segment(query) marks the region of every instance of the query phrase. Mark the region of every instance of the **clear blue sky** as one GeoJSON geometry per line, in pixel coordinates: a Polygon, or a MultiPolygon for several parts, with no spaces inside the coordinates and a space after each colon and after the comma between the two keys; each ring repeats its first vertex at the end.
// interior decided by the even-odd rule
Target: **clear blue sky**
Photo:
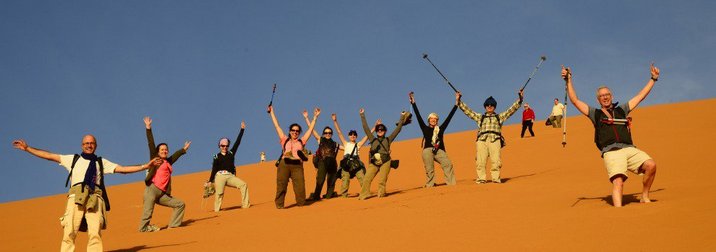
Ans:
{"type": "MultiPolygon", "coordinates": [[[[266,109],[273,83],[279,83],[274,103],[281,126],[303,121],[300,113],[304,108],[321,107],[324,111],[317,126],[330,125],[330,113],[337,113],[344,129],[359,129],[358,109],[364,106],[369,120],[396,121],[399,111],[410,108],[406,93],[416,91],[416,100],[423,113],[436,112],[444,116],[455,102],[453,93],[421,55],[425,52],[464,94],[464,101],[478,110],[487,96],[495,96],[500,111],[516,99],[516,94],[543,54],[548,58],[526,90],[526,101],[532,104],[540,120],[548,115],[553,97],[564,97],[564,86],[559,77],[560,63],[572,66],[576,88],[582,98],[595,106],[593,92],[601,83],[611,86],[617,100],[629,99],[641,89],[649,77],[648,63],[653,60],[662,71],[661,79],[643,105],[675,102],[716,97],[715,77],[716,5],[713,1],[585,1],[409,1],[10,1],[0,3],[0,118],[0,166],[4,180],[0,185],[0,202],[65,192],[66,171],[60,166],[11,148],[12,139],[23,138],[32,146],[63,154],[79,153],[82,135],[90,133],[98,137],[98,154],[120,164],[138,164],[148,159],[142,116],[153,116],[156,141],[169,143],[171,152],[181,147],[185,139],[193,142],[188,154],[175,164],[175,175],[209,170],[220,136],[235,138],[243,119],[248,126],[237,157],[237,165],[257,162],[260,150],[273,160],[281,151],[266,109]]],[[[475,124],[459,112],[447,132],[475,130],[475,124]]],[[[141,180],[144,174],[108,175],[108,185],[141,180]]],[[[414,126],[408,126],[398,139],[416,138],[420,134],[414,126]]],[[[518,123],[519,113],[507,122],[518,123]]],[[[271,183],[275,181],[248,181],[248,183],[271,183]]]]}

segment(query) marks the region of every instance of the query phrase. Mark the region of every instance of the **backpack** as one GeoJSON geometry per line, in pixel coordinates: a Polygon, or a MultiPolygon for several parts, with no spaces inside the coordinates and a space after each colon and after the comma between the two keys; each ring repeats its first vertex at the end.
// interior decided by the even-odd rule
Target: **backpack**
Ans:
{"type": "MultiPolygon", "coordinates": [[[[501,148],[504,148],[506,146],[506,142],[504,136],[502,136],[501,132],[493,131],[478,131],[478,136],[477,134],[476,141],[478,140],[481,135],[486,134],[495,134],[499,137],[501,145],[501,148]]],[[[484,121],[487,117],[495,117],[500,127],[502,127],[502,124],[500,120],[499,115],[491,116],[486,116],[484,115],[481,117],[480,126],[482,129],[484,121]]]]}
{"type": "MultiPolygon", "coordinates": [[[[281,151],[281,153],[278,159],[276,160],[275,165],[277,168],[279,165],[279,164],[283,157],[284,151],[286,148],[286,146],[290,139],[290,137],[287,137],[286,141],[284,143],[283,147],[281,151]]],[[[300,138],[296,139],[303,145],[303,143],[301,139],[300,138]]],[[[305,148],[304,149],[305,151],[305,148]]]]}

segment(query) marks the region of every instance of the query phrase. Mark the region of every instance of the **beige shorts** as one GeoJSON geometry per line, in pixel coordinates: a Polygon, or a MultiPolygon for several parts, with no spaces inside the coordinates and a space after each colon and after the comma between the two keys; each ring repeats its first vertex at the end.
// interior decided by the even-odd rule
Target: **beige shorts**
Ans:
{"type": "Polygon", "coordinates": [[[603,157],[604,163],[608,173],[609,179],[611,179],[616,175],[620,174],[625,176],[625,181],[628,177],[626,173],[627,170],[642,176],[644,171],[639,169],[645,161],[652,159],[648,154],[634,147],[628,147],[618,150],[606,152],[603,157]]]}

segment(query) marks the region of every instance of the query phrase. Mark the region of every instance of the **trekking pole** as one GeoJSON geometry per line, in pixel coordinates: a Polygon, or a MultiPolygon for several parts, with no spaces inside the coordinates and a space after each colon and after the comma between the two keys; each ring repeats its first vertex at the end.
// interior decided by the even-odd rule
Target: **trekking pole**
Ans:
{"type": "MultiPolygon", "coordinates": [[[[274,83],[273,86],[271,99],[269,105],[268,105],[269,107],[273,105],[272,104],[274,96],[276,89],[276,83],[274,83]]],[[[270,110],[267,110],[267,113],[270,113],[270,110]]]]}
{"type": "Polygon", "coordinates": [[[456,89],[446,77],[433,63],[428,57],[429,56],[425,53],[423,53],[423,59],[426,59],[434,68],[442,77],[446,82],[456,93],[458,92],[456,89]]]}
{"type": "Polygon", "coordinates": [[[563,140],[562,142],[563,148],[566,147],[567,142],[566,141],[566,137],[567,131],[566,133],[567,127],[567,97],[568,99],[567,92],[567,86],[565,83],[565,90],[564,109],[563,116],[564,120],[563,125],[563,140]]]}
{"type": "Polygon", "coordinates": [[[538,64],[528,78],[526,82],[520,90],[521,91],[523,91],[527,85],[530,81],[531,79],[537,71],[543,62],[546,61],[546,56],[542,55],[538,64]]]}

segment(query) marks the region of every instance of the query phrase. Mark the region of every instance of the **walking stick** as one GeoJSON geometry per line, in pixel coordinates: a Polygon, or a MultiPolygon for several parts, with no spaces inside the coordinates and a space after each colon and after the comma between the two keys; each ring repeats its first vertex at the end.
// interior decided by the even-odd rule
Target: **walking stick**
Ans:
{"type": "MultiPolygon", "coordinates": [[[[276,89],[276,83],[274,83],[273,86],[271,99],[269,105],[268,105],[269,107],[273,105],[272,104],[274,96],[276,89]]],[[[270,110],[267,110],[267,113],[270,113],[270,110]]]]}
{"type": "Polygon", "coordinates": [[[423,53],[423,59],[426,59],[434,68],[442,77],[446,82],[456,93],[458,92],[456,89],[446,77],[433,63],[428,57],[429,56],[425,53],[423,53]]]}
{"type": "Polygon", "coordinates": [[[520,90],[521,91],[523,91],[527,85],[530,81],[531,79],[537,71],[543,62],[546,61],[546,56],[542,55],[538,64],[528,78],[526,82],[520,90]]]}
{"type": "Polygon", "coordinates": [[[567,141],[566,143],[567,127],[567,101],[568,97],[567,94],[567,86],[565,82],[565,91],[564,106],[563,119],[564,117],[563,128],[563,140],[562,142],[563,148],[566,147],[567,141]]]}

